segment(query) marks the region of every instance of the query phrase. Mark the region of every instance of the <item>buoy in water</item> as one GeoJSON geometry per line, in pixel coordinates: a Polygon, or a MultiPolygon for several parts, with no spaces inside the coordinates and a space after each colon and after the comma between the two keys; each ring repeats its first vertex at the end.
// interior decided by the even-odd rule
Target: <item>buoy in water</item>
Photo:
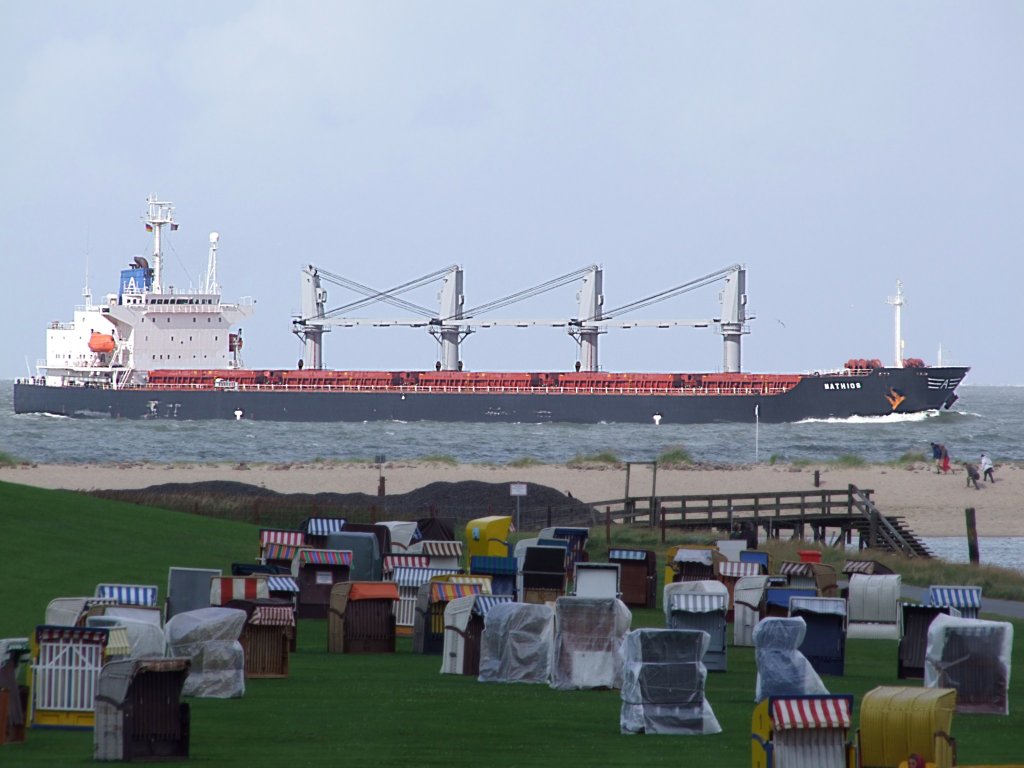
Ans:
{"type": "Polygon", "coordinates": [[[661,420],[663,416],[659,413],[655,413],[653,416],[653,420],[655,425],[660,425],[661,420]]]}
{"type": "Polygon", "coordinates": [[[244,414],[244,413],[241,409],[237,409],[234,411],[234,415],[236,419],[237,420],[241,420],[244,414]]]}

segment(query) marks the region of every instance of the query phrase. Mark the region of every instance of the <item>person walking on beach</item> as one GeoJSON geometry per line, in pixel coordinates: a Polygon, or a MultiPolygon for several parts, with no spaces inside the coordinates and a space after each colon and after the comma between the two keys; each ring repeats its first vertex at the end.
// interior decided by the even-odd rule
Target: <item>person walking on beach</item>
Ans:
{"type": "Polygon", "coordinates": [[[950,459],[948,451],[944,445],[940,445],[941,451],[941,469],[944,474],[950,472],[950,459]]]}
{"type": "Polygon", "coordinates": [[[994,465],[990,458],[983,452],[980,457],[980,467],[984,480],[994,483],[994,465]]]}
{"type": "Polygon", "coordinates": [[[933,442],[929,445],[931,445],[933,459],[935,462],[937,475],[942,471],[942,459],[945,452],[945,447],[941,444],[933,442]]]}
{"type": "Polygon", "coordinates": [[[963,466],[964,466],[967,477],[966,485],[969,487],[973,484],[975,489],[980,489],[978,482],[980,475],[976,466],[968,462],[964,462],[963,466]]]}

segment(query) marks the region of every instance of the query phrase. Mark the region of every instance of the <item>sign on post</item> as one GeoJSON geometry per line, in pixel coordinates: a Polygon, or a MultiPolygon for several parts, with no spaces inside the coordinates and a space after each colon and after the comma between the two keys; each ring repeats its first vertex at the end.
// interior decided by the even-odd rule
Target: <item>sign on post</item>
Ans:
{"type": "Polygon", "coordinates": [[[520,483],[514,482],[510,484],[510,495],[516,498],[516,516],[515,523],[516,531],[521,531],[520,516],[520,499],[527,495],[527,483],[520,483]]]}

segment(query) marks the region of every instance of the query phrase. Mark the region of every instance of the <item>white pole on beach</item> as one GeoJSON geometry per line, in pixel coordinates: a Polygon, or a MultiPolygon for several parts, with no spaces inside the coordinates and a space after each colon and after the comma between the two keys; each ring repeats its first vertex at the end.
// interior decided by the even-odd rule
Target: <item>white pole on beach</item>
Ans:
{"type": "Polygon", "coordinates": [[[755,463],[759,463],[759,405],[755,404],[754,412],[755,420],[755,463]]]}

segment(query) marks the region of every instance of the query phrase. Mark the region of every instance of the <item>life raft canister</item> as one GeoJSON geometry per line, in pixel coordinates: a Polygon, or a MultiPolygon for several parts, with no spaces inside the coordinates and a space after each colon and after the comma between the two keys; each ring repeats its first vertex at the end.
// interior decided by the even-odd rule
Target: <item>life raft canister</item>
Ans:
{"type": "Polygon", "coordinates": [[[94,331],[91,335],[88,344],[89,349],[95,353],[110,353],[114,351],[116,344],[113,336],[109,334],[103,334],[94,331]]]}

